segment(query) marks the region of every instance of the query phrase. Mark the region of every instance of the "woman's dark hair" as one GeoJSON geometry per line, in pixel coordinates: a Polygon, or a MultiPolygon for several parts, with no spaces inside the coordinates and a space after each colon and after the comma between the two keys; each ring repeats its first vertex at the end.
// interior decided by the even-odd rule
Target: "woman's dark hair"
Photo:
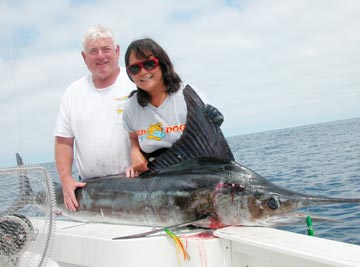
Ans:
{"type": "MultiPolygon", "coordinates": [[[[152,57],[150,56],[156,57],[159,61],[159,65],[161,69],[163,76],[164,83],[167,93],[170,94],[176,92],[180,89],[181,79],[178,74],[174,70],[173,65],[169,57],[163,48],[150,38],[146,38],[142,39],[136,40],[129,45],[127,50],[125,54],[125,63],[127,68],[129,65],[129,58],[132,52],[138,58],[142,58],[146,59],[152,57]]],[[[137,90],[131,93],[130,98],[137,91],[137,98],[139,105],[144,106],[148,104],[151,99],[151,95],[137,86],[137,90]]],[[[130,79],[132,80],[131,76],[127,73],[130,79]]]]}

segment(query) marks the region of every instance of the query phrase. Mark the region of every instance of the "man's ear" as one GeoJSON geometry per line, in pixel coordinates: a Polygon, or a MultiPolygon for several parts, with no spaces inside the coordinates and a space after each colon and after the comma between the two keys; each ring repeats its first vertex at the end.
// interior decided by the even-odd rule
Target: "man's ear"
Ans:
{"type": "Polygon", "coordinates": [[[86,64],[86,55],[84,51],[81,51],[81,54],[84,61],[86,64]]]}

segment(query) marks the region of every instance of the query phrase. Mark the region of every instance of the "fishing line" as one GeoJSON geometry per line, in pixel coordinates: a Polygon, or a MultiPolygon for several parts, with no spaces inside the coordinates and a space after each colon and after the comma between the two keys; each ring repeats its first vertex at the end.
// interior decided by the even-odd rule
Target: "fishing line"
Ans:
{"type": "MultiPolygon", "coordinates": [[[[13,86],[13,93],[16,94],[17,89],[17,85],[15,71],[15,64],[13,48],[13,40],[11,27],[11,23],[9,24],[7,28],[9,45],[9,57],[11,78],[11,82],[13,86]]],[[[15,105],[16,121],[18,128],[18,139],[19,145],[20,155],[23,155],[23,140],[22,121],[19,110],[18,105],[15,105]]],[[[7,4],[6,0],[2,1],[4,9],[4,10],[8,10],[7,4]]]]}
{"type": "Polygon", "coordinates": [[[182,254],[183,256],[184,261],[188,261],[190,260],[190,256],[188,252],[183,244],[182,240],[175,234],[167,228],[164,228],[165,233],[174,241],[178,258],[178,263],[180,263],[180,260],[179,255],[182,254]]]}

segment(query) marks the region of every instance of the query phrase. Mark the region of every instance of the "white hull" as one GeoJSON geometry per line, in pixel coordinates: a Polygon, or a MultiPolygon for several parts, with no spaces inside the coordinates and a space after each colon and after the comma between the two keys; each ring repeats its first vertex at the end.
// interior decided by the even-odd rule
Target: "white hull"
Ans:
{"type": "Polygon", "coordinates": [[[270,228],[258,227],[230,227],[215,231],[213,236],[199,237],[199,231],[191,232],[184,232],[179,234],[191,258],[188,262],[183,260],[182,254],[177,253],[175,245],[171,238],[163,234],[155,236],[122,240],[113,240],[111,238],[150,231],[152,228],[106,224],[82,224],[77,222],[57,220],[54,248],[51,257],[62,267],[138,267],[142,266],[153,267],[177,267],[181,266],[192,267],[287,267],[316,267],[334,266],[360,267],[360,246],[303,235],[270,228]]]}

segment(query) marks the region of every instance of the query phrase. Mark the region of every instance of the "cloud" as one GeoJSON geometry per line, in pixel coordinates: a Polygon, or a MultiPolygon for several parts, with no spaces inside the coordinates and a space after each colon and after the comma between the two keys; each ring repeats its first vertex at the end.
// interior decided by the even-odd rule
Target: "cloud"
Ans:
{"type": "Polygon", "coordinates": [[[1,165],[9,166],[15,163],[13,153],[23,150],[27,162],[42,162],[53,161],[53,130],[61,95],[67,86],[76,79],[87,73],[80,54],[82,35],[89,26],[96,24],[108,25],[118,35],[122,54],[132,40],[146,36],[153,38],[167,50],[183,80],[205,92],[211,102],[225,114],[225,122],[221,128],[227,136],[360,116],[360,79],[358,72],[360,37],[358,33],[360,2],[353,0],[344,2],[332,0],[305,1],[234,1],[205,0],[195,1],[147,1],[143,0],[125,1],[43,1],[3,1],[0,5],[0,23],[2,27],[0,34],[0,91],[0,124],[2,129],[0,136],[4,143],[0,155],[1,165]]]}

